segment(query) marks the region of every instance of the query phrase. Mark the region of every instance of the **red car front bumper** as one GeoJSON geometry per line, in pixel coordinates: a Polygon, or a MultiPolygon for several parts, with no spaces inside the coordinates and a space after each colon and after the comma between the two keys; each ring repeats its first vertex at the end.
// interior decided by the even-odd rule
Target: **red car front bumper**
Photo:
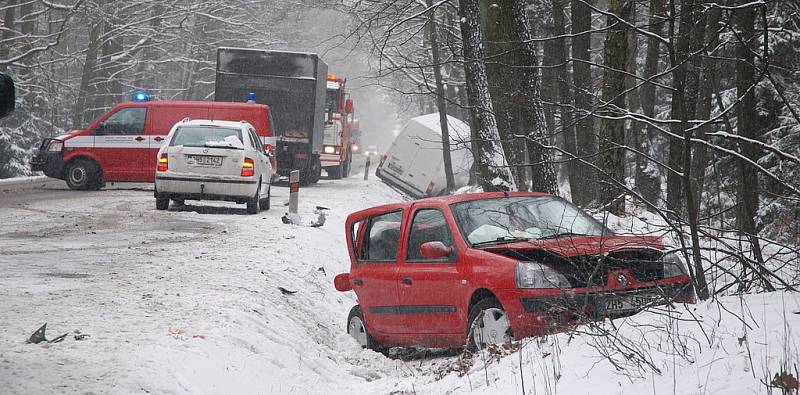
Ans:
{"type": "Polygon", "coordinates": [[[565,327],[578,323],[630,315],[650,306],[672,303],[694,303],[695,299],[692,285],[687,276],[680,276],[658,281],[646,285],[640,284],[632,287],[615,289],[605,288],[578,288],[566,290],[516,289],[498,291],[497,296],[508,314],[516,339],[562,331],[565,327]]]}

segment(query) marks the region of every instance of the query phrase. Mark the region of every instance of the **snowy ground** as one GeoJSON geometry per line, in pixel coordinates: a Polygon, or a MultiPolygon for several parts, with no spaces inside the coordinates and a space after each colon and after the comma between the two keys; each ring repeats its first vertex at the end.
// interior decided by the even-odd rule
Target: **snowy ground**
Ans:
{"type": "Polygon", "coordinates": [[[334,291],[332,277],[349,269],[342,224],[348,212],[404,198],[379,182],[356,177],[301,189],[301,213],[305,222],[313,220],[313,205],[331,207],[331,215],[322,229],[281,224],[288,189],[274,187],[271,210],[251,217],[235,204],[205,202],[163,212],[154,210],[154,200],[148,187],[114,187],[97,192],[48,191],[38,197],[0,196],[0,269],[0,393],[23,394],[69,393],[175,394],[288,393],[468,393],[595,394],[623,393],[732,394],[769,393],[765,383],[782,367],[800,364],[796,328],[800,326],[800,295],[788,293],[762,294],[652,312],[537,340],[524,340],[519,351],[500,357],[483,353],[467,361],[467,375],[452,372],[461,362],[457,354],[438,351],[394,354],[392,358],[361,349],[345,333],[346,317],[355,295],[334,291]],[[26,344],[26,339],[46,321],[49,339],[69,332],[63,343],[26,344]],[[287,295],[278,288],[298,292],[287,295]]]}

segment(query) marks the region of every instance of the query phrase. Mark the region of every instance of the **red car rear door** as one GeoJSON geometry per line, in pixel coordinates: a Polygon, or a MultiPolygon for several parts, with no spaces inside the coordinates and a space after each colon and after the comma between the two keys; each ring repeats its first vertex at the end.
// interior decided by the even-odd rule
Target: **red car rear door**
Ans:
{"type": "Polygon", "coordinates": [[[354,254],[357,262],[351,270],[350,277],[369,331],[386,334],[397,333],[398,329],[402,324],[400,317],[393,313],[398,305],[397,284],[397,261],[403,215],[403,209],[397,209],[379,213],[356,222],[351,232],[354,245],[354,254]]]}
{"type": "Polygon", "coordinates": [[[457,245],[454,240],[454,223],[448,218],[443,210],[430,204],[414,205],[406,234],[407,240],[398,271],[398,281],[400,309],[403,319],[403,334],[463,334],[467,314],[466,310],[469,290],[464,272],[465,267],[460,261],[457,245]],[[419,250],[423,243],[438,241],[451,248],[452,252],[448,256],[438,259],[425,259],[419,250]]]}

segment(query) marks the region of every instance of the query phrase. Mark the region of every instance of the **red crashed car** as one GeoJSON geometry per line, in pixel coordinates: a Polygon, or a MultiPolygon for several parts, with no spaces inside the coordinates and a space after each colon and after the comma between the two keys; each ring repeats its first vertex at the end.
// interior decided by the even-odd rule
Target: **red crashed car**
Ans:
{"type": "Polygon", "coordinates": [[[555,331],[568,325],[594,319],[631,315],[649,306],[674,302],[694,303],[694,295],[685,265],[676,254],[667,252],[658,237],[615,235],[593,218],[566,200],[546,194],[522,192],[513,193],[494,192],[439,197],[375,207],[350,214],[346,222],[346,236],[351,262],[350,273],[337,275],[334,281],[337,291],[355,290],[359,303],[350,311],[346,329],[362,346],[377,350],[395,347],[477,348],[555,331]]]}

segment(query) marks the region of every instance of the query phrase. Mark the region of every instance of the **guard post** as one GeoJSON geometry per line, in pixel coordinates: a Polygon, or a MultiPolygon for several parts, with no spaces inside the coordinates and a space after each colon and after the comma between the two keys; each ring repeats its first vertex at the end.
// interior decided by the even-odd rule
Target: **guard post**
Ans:
{"type": "Polygon", "coordinates": [[[365,166],[364,179],[365,181],[368,180],[369,174],[370,165],[370,161],[371,155],[367,155],[366,158],[365,166]]]}
{"type": "Polygon", "coordinates": [[[299,170],[293,170],[290,172],[289,183],[289,213],[297,215],[298,211],[298,199],[300,183],[299,181],[300,174],[299,170]]]}

